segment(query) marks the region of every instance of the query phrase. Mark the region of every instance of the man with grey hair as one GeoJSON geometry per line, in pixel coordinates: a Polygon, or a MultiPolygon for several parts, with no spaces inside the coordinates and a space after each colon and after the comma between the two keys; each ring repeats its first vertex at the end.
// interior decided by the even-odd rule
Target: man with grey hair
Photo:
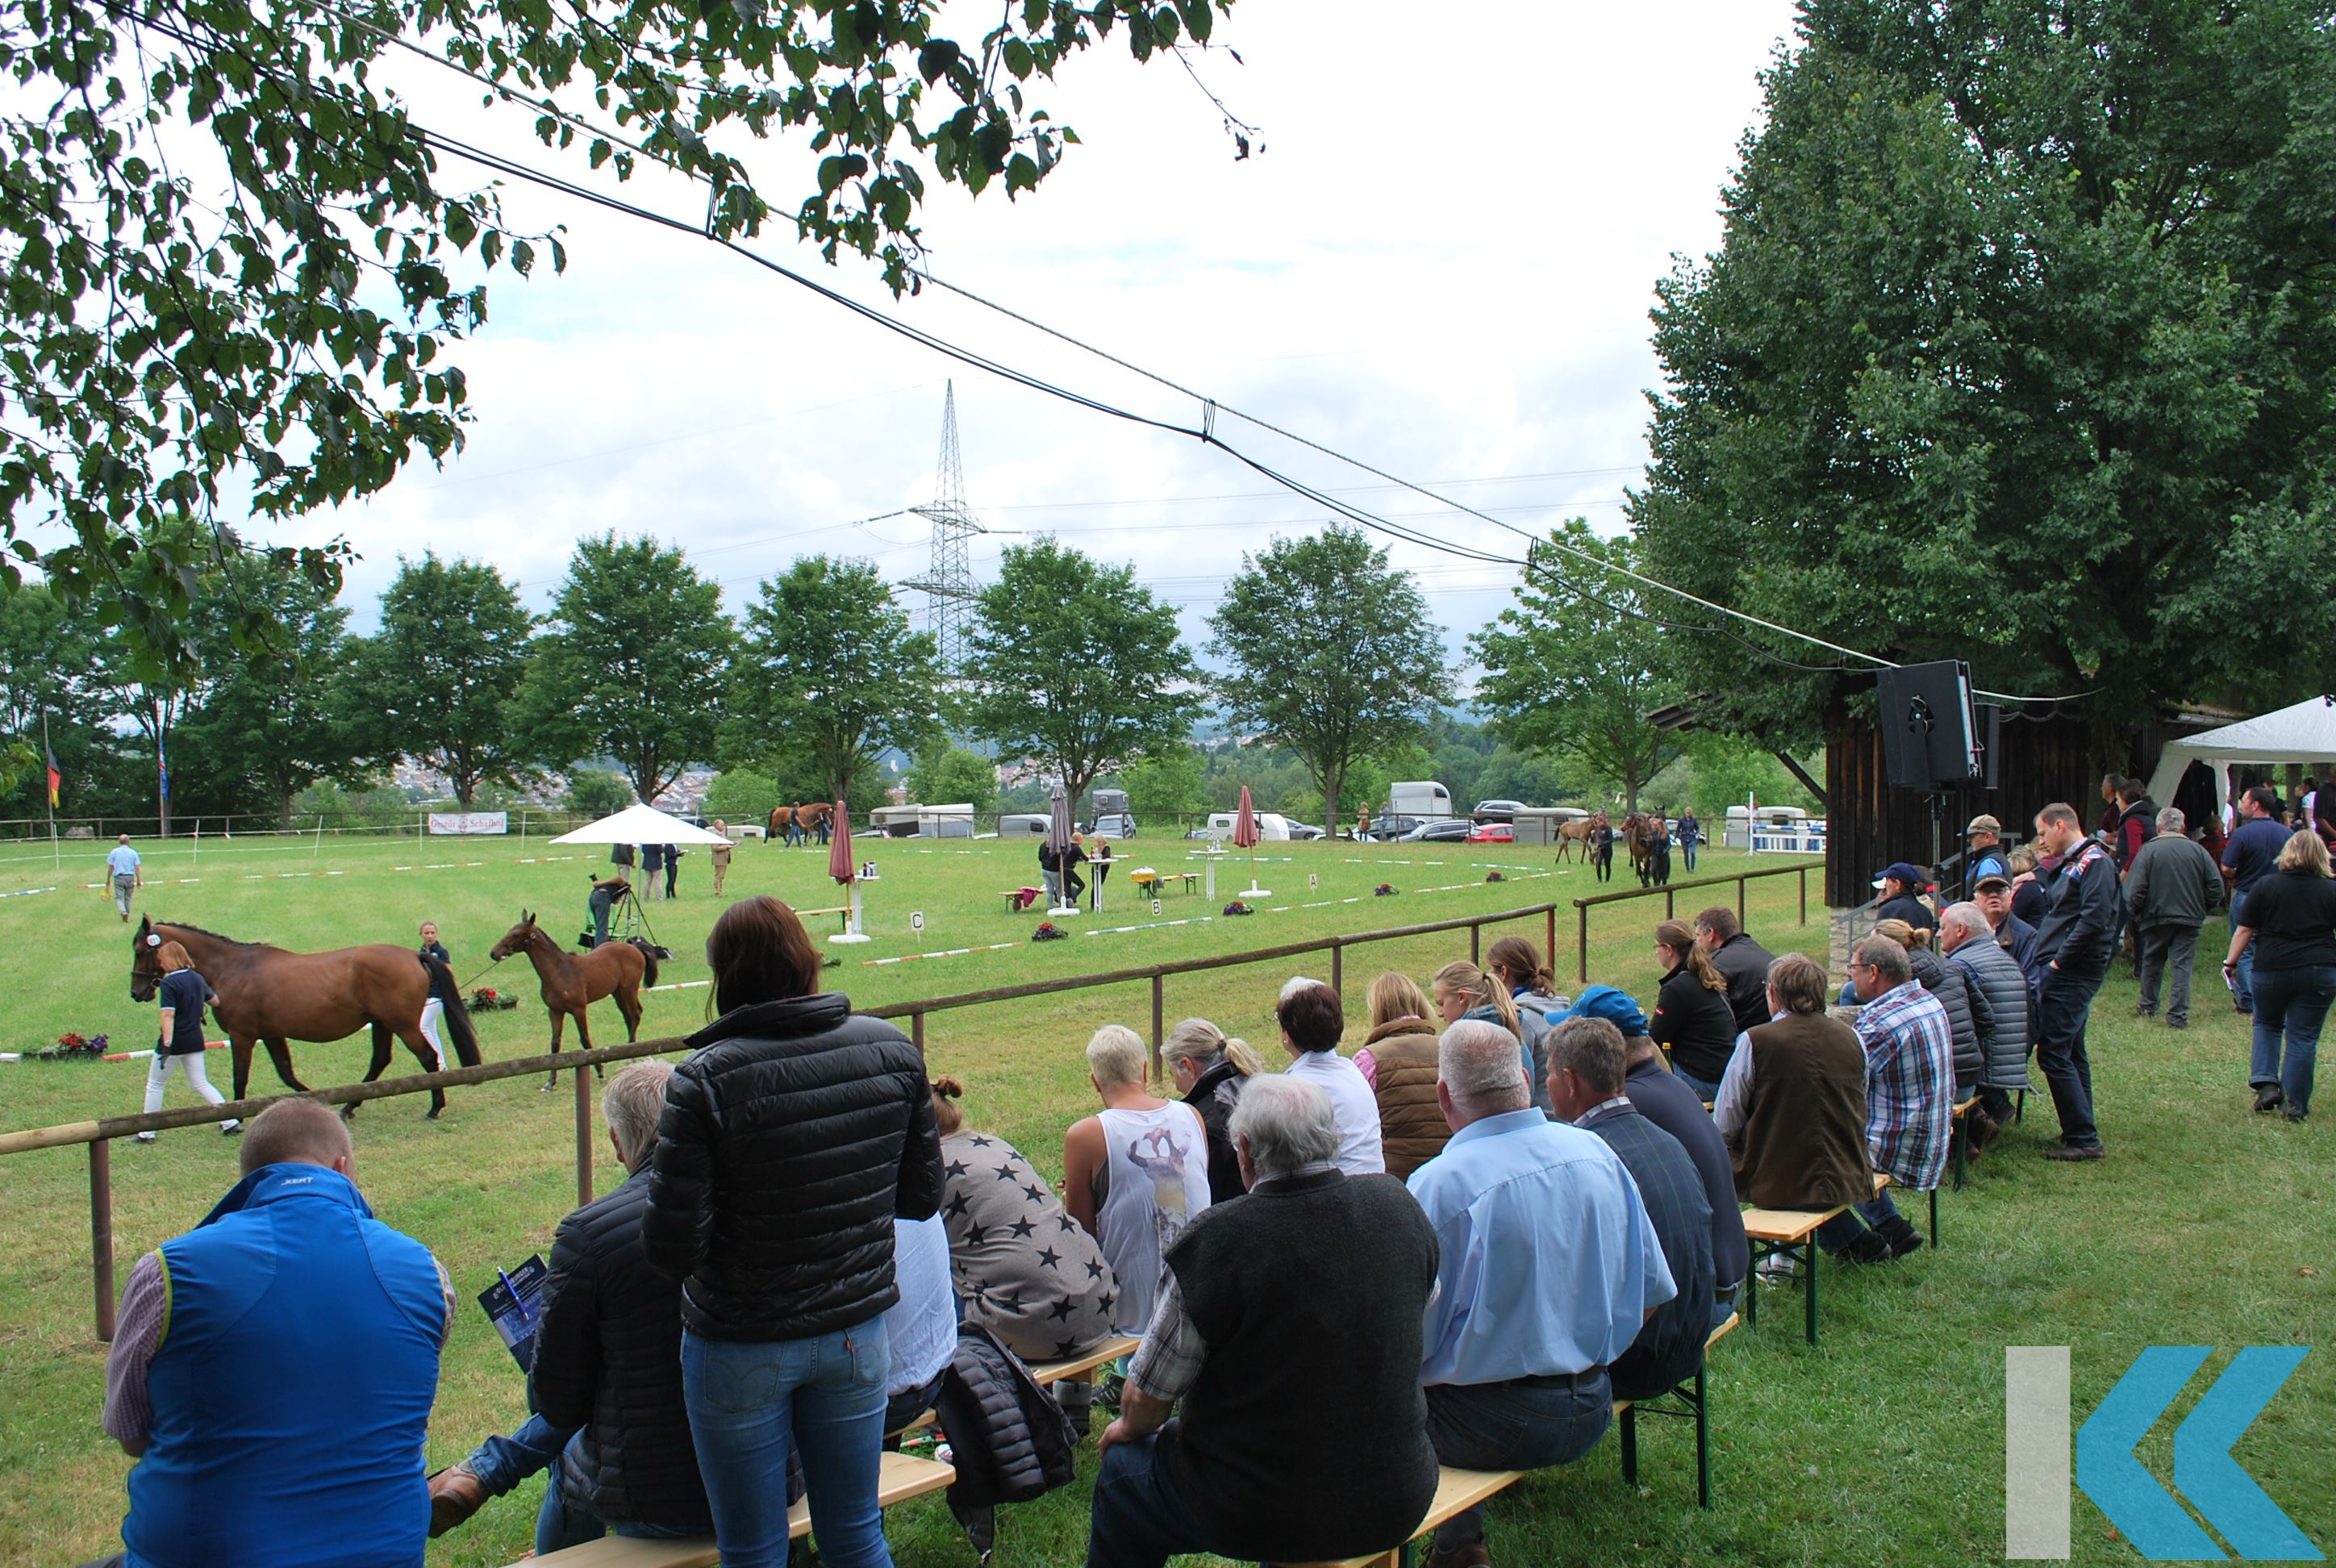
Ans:
{"type": "Polygon", "coordinates": [[[2209,914],[2224,901],[2220,868],[2210,852],[2187,836],[2184,813],[2171,806],[2156,813],[2156,835],[2141,846],[2126,870],[2124,893],[2130,921],[2135,930],[2139,966],[2139,992],[2135,1016],[2148,1018],[2157,1014],[2162,985],[2166,989],[2166,1021],[2169,1028],[2187,1027],[2193,973],[2199,930],[2209,914]]]}
{"type": "Polygon", "coordinates": [[[1967,1118],[1967,1136],[1973,1154],[1984,1148],[1999,1135],[2010,1117],[2012,1091],[2026,1088],[2030,1040],[2030,994],[2013,954],[1997,942],[1986,911],[1974,901],[1954,903],[1942,913],[1939,938],[1942,955],[1962,973],[1982,1061],[1976,1104],[1967,1118]]]}
{"type": "MultiPolygon", "coordinates": [[[[1622,1159],[1598,1135],[1547,1117],[1530,1102],[1514,1035],[1489,1021],[1459,1020],[1439,1039],[1437,1098],[1454,1135],[1441,1154],[1412,1174],[1407,1185],[1435,1230],[1440,1255],[1437,1294],[1428,1310],[1421,1380],[1426,1387],[1428,1435],[1443,1464],[1471,1469],[1531,1469],[1567,1463],[1594,1445],[1612,1417],[1609,1367],[1629,1351],[1648,1319],[1679,1293],[1653,1224],[1622,1159]]],[[[1438,1568],[1489,1563],[1481,1509],[1470,1508],[1438,1528],[1429,1563],[1438,1568]]],[[[1710,1290],[1708,1243],[1699,1313],[1708,1319],[1710,1290]]],[[[1615,1034],[1614,1078],[1621,1077],[1619,1032],[1615,1034]]]]}
{"type": "Polygon", "coordinates": [[[640,1222],[671,1064],[646,1059],[628,1065],[607,1081],[601,1099],[611,1148],[629,1176],[616,1189],[571,1213],[559,1225],[532,1340],[526,1343],[530,1401],[537,1414],[509,1437],[491,1437],[466,1460],[431,1478],[432,1535],[443,1534],[540,1468],[552,1471],[534,1535],[539,1555],[614,1534],[639,1538],[710,1534],[713,1524],[687,1420],[681,1378],[681,1282],[649,1269],[640,1242],[640,1222]]]}
{"type": "MultiPolygon", "coordinates": [[[[1130,1367],[1119,1417],[1102,1434],[1091,1505],[1090,1568],[1161,1568],[1171,1555],[1205,1552],[1242,1561],[1307,1562],[1385,1553],[1411,1537],[1433,1499],[1439,1475],[1417,1372],[1425,1317],[1436,1280],[1436,1238],[1416,1203],[1391,1176],[1346,1174],[1334,1160],[1341,1139],[1329,1100],[1317,1086],[1285,1073],[1251,1078],[1229,1124],[1249,1195],[1196,1214],[1167,1252],[1171,1278],[1130,1367]]],[[[1516,1043],[1504,1033],[1513,1071],[1516,1043]]]]}
{"type": "MultiPolygon", "coordinates": [[[[1952,1026],[1943,1006],[1913,979],[1907,950],[1890,937],[1872,936],[1856,944],[1847,972],[1860,997],[1871,997],[1853,1026],[1866,1056],[1867,1149],[1874,1170],[1888,1174],[1896,1185],[1917,1193],[1934,1189],[1943,1174],[1952,1136],[1955,1084],[1952,1026]]],[[[1886,1189],[1821,1224],[1816,1238],[1830,1252],[1859,1261],[1884,1261],[1913,1252],[1923,1239],[1897,1211],[1886,1189]]]]}

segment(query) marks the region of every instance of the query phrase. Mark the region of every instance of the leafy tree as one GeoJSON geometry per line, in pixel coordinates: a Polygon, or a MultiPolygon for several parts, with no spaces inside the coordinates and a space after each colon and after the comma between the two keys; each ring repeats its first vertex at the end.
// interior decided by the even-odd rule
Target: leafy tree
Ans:
{"type": "MultiPolygon", "coordinates": [[[[1655,463],[1631,511],[1652,574],[1715,600],[1898,660],[1968,657],[1982,688],[2073,696],[2104,729],[2147,722],[2165,702],[2198,694],[2237,697],[2336,632],[2336,598],[2274,587],[2324,580],[2336,503],[2336,328],[2327,266],[2336,240],[2336,61],[2326,5],[2283,0],[2233,6],[1958,0],[1806,0],[1798,47],[1767,73],[1762,120],[1727,191],[1724,247],[1660,286],[1654,344],[1668,382],[1650,426],[1655,463]]],[[[1837,670],[1826,653],[1740,626],[1679,638],[1683,670],[1712,715],[1773,745],[1812,745],[1871,691],[1870,669],[1837,670]]],[[[1661,613],[1703,626],[1707,613],[1671,601],[1661,613]]]]}
{"type": "Polygon", "coordinates": [[[221,563],[203,601],[198,640],[209,665],[223,672],[181,724],[184,741],[206,764],[196,776],[211,791],[230,779],[247,780],[250,792],[290,828],[295,803],[303,791],[326,779],[353,780],[361,749],[336,687],[349,612],[304,572],[259,553],[229,557],[221,563]],[[253,611],[267,631],[257,646],[238,646],[237,627],[251,625],[253,611]]]}
{"type": "Polygon", "coordinates": [[[329,779],[312,785],[302,792],[296,801],[296,812],[302,815],[323,815],[336,826],[364,825],[377,826],[413,825],[414,810],[403,794],[378,780],[366,778],[349,787],[329,779]]]}
{"type": "Polygon", "coordinates": [[[1560,771],[1548,758],[1504,746],[1485,758],[1478,778],[1483,798],[1517,799],[1536,806],[1565,803],[1567,796],[1577,792],[1569,790],[1560,771]]]}
{"type": "Polygon", "coordinates": [[[1278,541],[1257,557],[1247,555],[1210,623],[1214,638],[1210,648],[1231,667],[1214,684],[1217,696],[1233,723],[1255,727],[1298,755],[1321,794],[1325,814],[1338,818],[1345,773],[1355,760],[1422,735],[1435,705],[1452,699],[1452,681],[1444,662],[1441,635],[1409,575],[1391,569],[1386,550],[1373,547],[1359,529],[1334,523],[1314,537],[1278,541]]]}
{"type": "Polygon", "coordinates": [[[910,629],[910,619],[871,563],[817,555],[797,560],[784,574],[762,583],[758,599],[745,613],[723,743],[727,753],[751,758],[803,755],[817,764],[820,786],[808,799],[849,799],[854,781],[888,748],[915,753],[939,733],[941,673],[934,637],[910,629]]]}
{"type": "Polygon", "coordinates": [[[514,706],[530,750],[545,765],[563,766],[582,756],[613,758],[643,802],[654,802],[690,764],[713,758],[721,714],[723,684],[737,636],[721,608],[720,587],[690,566],[682,552],[646,539],[619,541],[612,532],[579,541],[555,599],[549,630],[537,638],[514,706]]]}
{"type": "Polygon", "coordinates": [[[404,755],[443,774],[462,807],[468,811],[482,784],[523,783],[530,756],[512,704],[525,673],[534,623],[512,587],[492,565],[460,560],[443,562],[432,551],[417,561],[401,560],[399,571],[382,597],[379,631],[349,644],[344,696],[346,710],[368,755],[384,761],[404,755]]]}
{"type": "MultiPolygon", "coordinates": [[[[63,793],[66,812],[93,803],[89,793],[95,756],[112,751],[102,708],[93,690],[96,628],[86,618],[73,615],[44,585],[30,585],[15,594],[0,598],[0,745],[17,743],[38,754],[43,739],[44,718],[64,775],[63,793]]],[[[0,794],[0,816],[34,816],[47,810],[45,767],[20,771],[14,784],[0,794]]]]}
{"type": "MultiPolygon", "coordinates": [[[[832,262],[845,249],[878,260],[895,292],[909,288],[929,179],[1017,193],[1035,188],[1077,139],[1026,98],[1026,86],[1118,29],[1140,60],[1207,40],[1227,0],[1024,0],[978,38],[943,32],[938,0],[771,0],[720,5],[549,8],[525,0],[387,0],[355,15],[336,8],[185,0],[162,13],[71,4],[10,8],[0,25],[14,93],[0,120],[11,277],[0,343],[11,416],[0,442],[0,593],[33,560],[70,601],[102,593],[128,638],[182,670],[191,662],[180,627],[199,571],[226,542],[209,521],[223,495],[246,492],[259,517],[289,517],[379,492],[417,456],[438,461],[459,448],[471,407],[454,346],[487,318],[486,277],[501,263],[526,276],[547,247],[555,269],[566,262],[560,238],[508,233],[492,185],[411,117],[411,103],[372,74],[394,43],[415,44],[512,93],[546,147],[628,178],[643,164],[672,167],[708,182],[707,235],[725,241],[756,235],[774,216],[832,262]],[[800,183],[772,204],[735,153],[776,127],[823,157],[776,159],[800,183]],[[68,542],[42,550],[28,526],[53,515],[68,542]]],[[[321,590],[335,587],[347,548],[336,541],[297,556],[321,590]]]]}
{"type": "Polygon", "coordinates": [[[597,818],[613,814],[635,803],[636,791],[623,774],[609,769],[579,768],[569,774],[564,804],[567,810],[597,818]]]}
{"type": "Polygon", "coordinates": [[[1621,791],[1627,809],[1636,811],[1640,789],[1679,749],[1671,737],[1645,721],[1647,713],[1676,698],[1677,687],[1656,665],[1659,648],[1650,634],[1637,591],[1626,579],[1581,568],[1553,543],[1617,567],[1630,567],[1637,556],[1630,539],[1602,540],[1577,518],[1531,546],[1529,570],[1514,604],[1469,642],[1486,674],[1477,691],[1477,705],[1492,716],[1494,731],[1517,746],[1572,753],[1594,777],[1621,791]]]}
{"type": "Polygon", "coordinates": [[[981,755],[960,747],[933,745],[920,755],[905,779],[910,799],[929,805],[970,803],[978,813],[996,810],[999,794],[994,761],[981,755]]]}
{"type": "Polygon", "coordinates": [[[1032,756],[1076,799],[1103,774],[1184,737],[1202,706],[1190,687],[1198,673],[1178,636],[1173,614],[1135,581],[1132,566],[1105,566],[1048,538],[1004,550],[998,580],[979,593],[966,671],[973,689],[966,716],[972,730],[1008,756],[1032,756]]]}
{"type": "Polygon", "coordinates": [[[702,808],[705,815],[734,823],[764,823],[779,803],[779,786],[771,777],[749,768],[733,768],[718,774],[707,787],[702,808]]]}
{"type": "Polygon", "coordinates": [[[1203,764],[1199,753],[1189,745],[1165,746],[1124,769],[1120,784],[1128,794],[1131,812],[1138,815],[1203,813],[1210,809],[1203,764]]]}

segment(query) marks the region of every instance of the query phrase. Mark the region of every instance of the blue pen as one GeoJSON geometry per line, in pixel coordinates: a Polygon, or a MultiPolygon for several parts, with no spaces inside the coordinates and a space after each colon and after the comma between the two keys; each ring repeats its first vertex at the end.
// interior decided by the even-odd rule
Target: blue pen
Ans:
{"type": "Polygon", "coordinates": [[[522,1299],[509,1275],[498,1266],[498,1275],[510,1295],[523,1324],[528,1322],[530,1316],[522,1299]]]}

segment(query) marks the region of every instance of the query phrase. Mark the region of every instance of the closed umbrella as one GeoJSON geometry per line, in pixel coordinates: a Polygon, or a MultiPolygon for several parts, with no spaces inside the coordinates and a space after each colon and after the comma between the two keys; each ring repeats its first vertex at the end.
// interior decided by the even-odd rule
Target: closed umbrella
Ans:
{"type": "Polygon", "coordinates": [[[1253,852],[1260,835],[1249,786],[1242,785],[1232,836],[1234,846],[1250,849],[1252,866],[1251,883],[1242,897],[1270,897],[1270,890],[1264,890],[1257,886],[1256,858],[1253,852]]]}
{"type": "Polygon", "coordinates": [[[860,882],[846,802],[839,801],[834,805],[835,831],[832,836],[829,872],[832,879],[848,889],[849,920],[846,930],[827,940],[835,943],[861,943],[871,940],[861,929],[860,882]]]}
{"type": "Polygon", "coordinates": [[[1047,911],[1050,916],[1070,916],[1078,913],[1076,907],[1069,902],[1066,892],[1068,872],[1063,862],[1074,843],[1070,801],[1059,784],[1051,793],[1047,845],[1057,867],[1056,904],[1047,911]]]}

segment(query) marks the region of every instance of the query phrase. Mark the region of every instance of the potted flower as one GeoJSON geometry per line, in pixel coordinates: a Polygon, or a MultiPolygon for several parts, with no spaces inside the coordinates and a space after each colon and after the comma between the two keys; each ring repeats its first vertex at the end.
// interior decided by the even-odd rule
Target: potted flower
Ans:
{"type": "Polygon", "coordinates": [[[1223,907],[1222,915],[1229,917],[1248,916],[1257,912],[1254,909],[1237,898],[1223,907]]]}
{"type": "Polygon", "coordinates": [[[1394,896],[1399,891],[1391,883],[1382,882],[1374,889],[1374,895],[1378,897],[1394,896]]]}
{"type": "Polygon", "coordinates": [[[1069,934],[1058,928],[1051,921],[1043,921],[1034,931],[1032,940],[1037,941],[1047,941],[1065,939],[1069,934]]]}
{"type": "Polygon", "coordinates": [[[1503,872],[1497,870],[1489,872],[1484,881],[1489,883],[1498,883],[1506,880],[1503,872]]]}

